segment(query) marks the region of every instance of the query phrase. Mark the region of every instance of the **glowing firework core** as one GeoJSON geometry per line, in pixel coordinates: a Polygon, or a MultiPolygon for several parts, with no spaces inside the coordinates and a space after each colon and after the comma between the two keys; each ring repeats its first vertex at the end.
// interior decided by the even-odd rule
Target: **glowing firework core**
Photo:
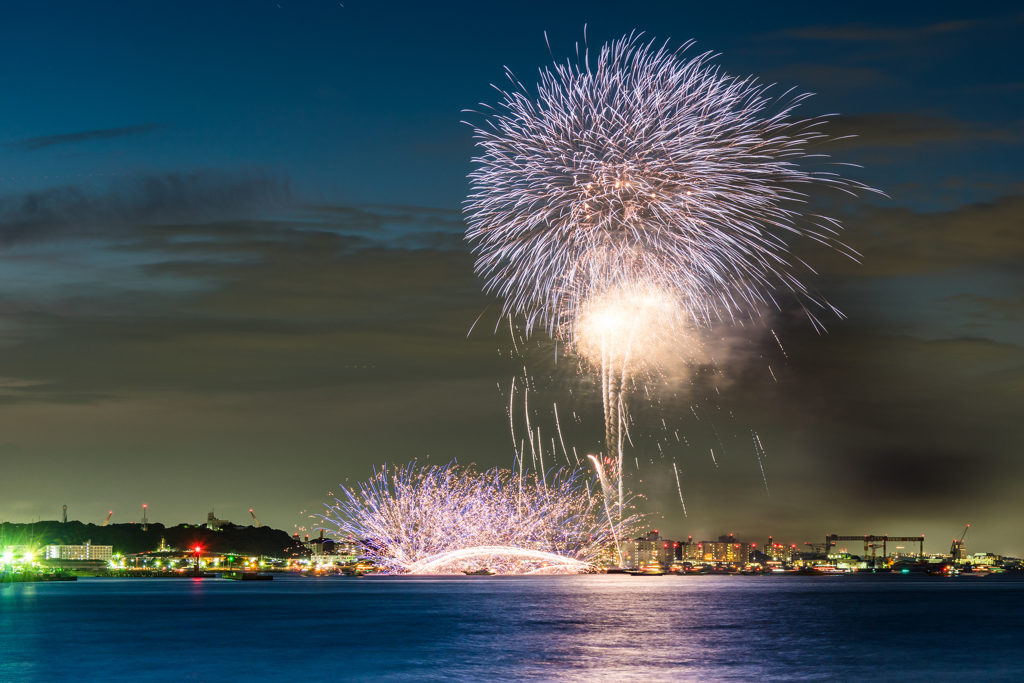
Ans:
{"type": "Polygon", "coordinates": [[[678,341],[677,331],[681,324],[678,298],[660,289],[650,286],[618,286],[586,300],[582,305],[575,326],[575,351],[595,365],[612,365],[628,372],[639,365],[657,358],[673,349],[678,341]]]}

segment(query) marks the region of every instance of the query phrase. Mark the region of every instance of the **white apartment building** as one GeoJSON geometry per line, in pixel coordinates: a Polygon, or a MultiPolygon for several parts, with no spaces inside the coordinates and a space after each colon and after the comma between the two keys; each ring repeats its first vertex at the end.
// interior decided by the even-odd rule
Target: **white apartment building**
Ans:
{"type": "Polygon", "coordinates": [[[46,546],[46,551],[45,558],[59,560],[89,560],[109,562],[112,558],[112,546],[102,546],[86,544],[84,545],[50,545],[46,546]]]}

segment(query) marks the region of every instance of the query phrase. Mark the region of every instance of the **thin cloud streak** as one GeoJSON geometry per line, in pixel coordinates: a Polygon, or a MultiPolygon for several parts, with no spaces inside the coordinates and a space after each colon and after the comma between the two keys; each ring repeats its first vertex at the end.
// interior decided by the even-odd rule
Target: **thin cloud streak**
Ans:
{"type": "Polygon", "coordinates": [[[33,151],[54,146],[87,142],[97,140],[105,140],[144,134],[168,127],[164,124],[154,123],[142,124],[112,128],[91,130],[62,134],[29,138],[7,144],[9,148],[22,151],[33,151]]]}
{"type": "Polygon", "coordinates": [[[900,28],[896,27],[874,26],[864,23],[856,23],[834,26],[822,25],[797,28],[781,32],[784,37],[818,41],[881,42],[904,42],[951,34],[971,29],[977,26],[981,23],[973,20],[943,22],[922,26],[900,28]]]}
{"type": "Polygon", "coordinates": [[[289,204],[290,192],[287,181],[260,171],[227,172],[200,170],[191,172],[140,176],[110,186],[99,192],[80,186],[64,186],[0,197],[0,244],[43,240],[67,234],[95,231],[113,232],[130,227],[175,222],[193,222],[248,215],[253,211],[289,204]]]}

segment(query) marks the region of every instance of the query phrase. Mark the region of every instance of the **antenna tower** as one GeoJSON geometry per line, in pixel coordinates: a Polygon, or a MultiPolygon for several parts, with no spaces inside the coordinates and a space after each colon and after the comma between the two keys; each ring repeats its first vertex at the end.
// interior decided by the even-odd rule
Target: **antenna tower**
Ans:
{"type": "Polygon", "coordinates": [[[143,504],[142,529],[144,531],[146,531],[148,522],[147,513],[148,504],[143,504]]]}

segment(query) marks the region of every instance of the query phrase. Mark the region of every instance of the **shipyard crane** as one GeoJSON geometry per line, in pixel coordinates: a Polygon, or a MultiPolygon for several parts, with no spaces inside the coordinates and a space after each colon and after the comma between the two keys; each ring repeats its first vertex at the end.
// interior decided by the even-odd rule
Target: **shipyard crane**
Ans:
{"type": "Polygon", "coordinates": [[[956,562],[962,561],[966,559],[966,545],[964,539],[969,529],[969,523],[959,539],[954,539],[951,546],[950,554],[953,561],[956,562]]]}
{"type": "Polygon", "coordinates": [[[109,522],[112,516],[113,512],[111,510],[108,515],[104,521],[102,522],[101,527],[106,527],[109,522]]]}
{"type": "Polygon", "coordinates": [[[258,519],[255,515],[252,508],[249,511],[251,515],[254,522],[256,528],[261,528],[261,524],[258,519]]]}

